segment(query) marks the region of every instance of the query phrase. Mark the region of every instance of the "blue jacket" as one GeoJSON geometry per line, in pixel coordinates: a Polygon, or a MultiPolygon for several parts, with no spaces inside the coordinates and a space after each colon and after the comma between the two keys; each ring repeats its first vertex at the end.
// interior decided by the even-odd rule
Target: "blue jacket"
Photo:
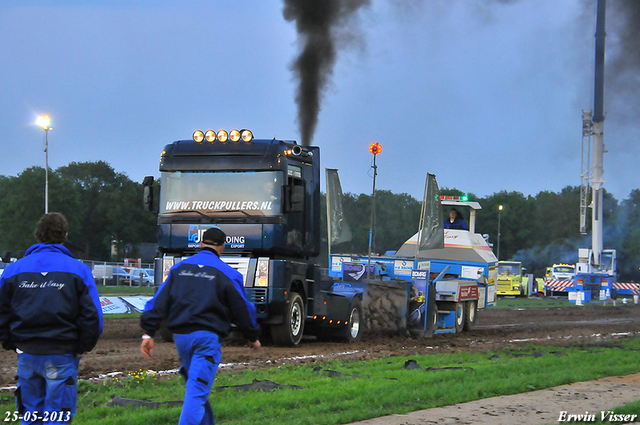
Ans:
{"type": "Polygon", "coordinates": [[[202,330],[213,331],[221,337],[228,336],[232,322],[241,330],[246,338],[253,342],[257,340],[260,330],[257,324],[255,306],[246,298],[242,275],[220,259],[216,251],[205,249],[175,265],[153,298],[146,303],[140,326],[152,337],[159,328],[161,321],[166,317],[168,329],[175,333],[184,334],[202,330]]]}
{"type": "Polygon", "coordinates": [[[455,219],[453,223],[452,224],[448,218],[444,220],[444,228],[447,229],[469,230],[469,228],[467,224],[463,219],[457,218],[455,219]]]}
{"type": "Polygon", "coordinates": [[[32,246],[27,251],[25,257],[7,266],[0,279],[0,340],[6,349],[17,348],[29,354],[79,354],[93,350],[102,331],[102,309],[93,276],[89,267],[74,258],[72,254],[62,245],[38,243],[32,246]]]}

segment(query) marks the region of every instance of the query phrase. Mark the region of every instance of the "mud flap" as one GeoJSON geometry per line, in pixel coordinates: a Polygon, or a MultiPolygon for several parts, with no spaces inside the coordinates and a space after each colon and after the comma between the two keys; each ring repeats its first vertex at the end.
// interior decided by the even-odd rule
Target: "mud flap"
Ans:
{"type": "Polygon", "coordinates": [[[426,316],[425,335],[426,338],[431,338],[436,330],[437,324],[437,316],[436,293],[436,286],[433,282],[427,285],[428,289],[427,300],[426,316]]]}
{"type": "Polygon", "coordinates": [[[431,338],[437,326],[436,284],[429,281],[429,274],[428,270],[412,270],[412,277],[413,284],[409,289],[408,317],[407,318],[407,329],[411,335],[417,338],[431,338]]]}

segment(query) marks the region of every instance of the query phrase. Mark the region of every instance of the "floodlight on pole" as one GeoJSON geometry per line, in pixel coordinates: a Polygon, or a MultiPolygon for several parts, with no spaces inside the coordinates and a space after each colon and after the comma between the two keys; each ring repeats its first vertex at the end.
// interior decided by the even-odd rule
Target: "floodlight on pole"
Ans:
{"type": "Polygon", "coordinates": [[[498,219],[498,231],[497,250],[497,258],[499,262],[500,260],[500,242],[501,228],[500,230],[501,224],[501,212],[503,209],[503,205],[499,205],[498,210],[499,210],[498,219]]]}
{"type": "Polygon", "coordinates": [[[48,115],[43,115],[38,117],[37,121],[37,125],[43,128],[45,132],[45,214],[49,213],[48,212],[48,132],[53,129],[50,126],[50,119],[48,115]]]}
{"type": "Polygon", "coordinates": [[[369,234],[369,245],[367,267],[367,278],[369,278],[371,257],[372,253],[373,231],[375,223],[375,190],[377,171],[376,159],[377,155],[381,152],[381,146],[378,142],[374,142],[369,146],[369,150],[373,155],[373,168],[374,172],[373,179],[372,205],[371,216],[371,220],[369,234]]]}

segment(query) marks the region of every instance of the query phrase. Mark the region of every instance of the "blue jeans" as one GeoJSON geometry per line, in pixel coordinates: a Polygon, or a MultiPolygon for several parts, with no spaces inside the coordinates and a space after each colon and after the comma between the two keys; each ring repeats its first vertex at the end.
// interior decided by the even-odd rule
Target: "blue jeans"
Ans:
{"type": "Polygon", "coordinates": [[[215,379],[216,372],[221,360],[221,345],[217,334],[207,331],[198,331],[188,334],[174,334],[174,339],[177,351],[181,360],[181,373],[186,381],[186,390],[182,412],[180,418],[179,425],[215,425],[215,419],[208,398],[215,379]]]}
{"type": "Polygon", "coordinates": [[[18,356],[18,387],[16,391],[16,398],[18,411],[29,420],[23,420],[21,424],[41,424],[49,422],[53,419],[63,418],[60,422],[52,422],[58,424],[68,424],[75,414],[77,397],[77,372],[80,358],[72,354],[50,355],[34,355],[21,352],[18,356]],[[33,416],[43,417],[48,421],[34,420],[33,416]]]}

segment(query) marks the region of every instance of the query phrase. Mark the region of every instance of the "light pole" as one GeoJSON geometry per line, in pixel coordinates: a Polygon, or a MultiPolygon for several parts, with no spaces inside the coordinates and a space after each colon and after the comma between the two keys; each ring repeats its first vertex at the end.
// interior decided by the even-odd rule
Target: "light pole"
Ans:
{"type": "Polygon", "coordinates": [[[48,133],[52,128],[49,127],[50,123],[50,119],[48,115],[44,115],[39,117],[38,116],[37,124],[44,129],[45,133],[45,214],[49,213],[48,212],[48,133]]]}
{"type": "Polygon", "coordinates": [[[371,214],[371,220],[369,234],[369,248],[368,252],[367,273],[367,278],[369,278],[370,270],[370,263],[372,251],[373,232],[375,216],[375,185],[377,173],[376,159],[377,155],[381,152],[381,146],[378,142],[373,142],[369,147],[369,151],[374,155],[373,160],[373,168],[374,172],[373,179],[372,207],[371,214]]]}
{"type": "Polygon", "coordinates": [[[497,250],[497,258],[499,262],[500,260],[500,245],[501,225],[501,212],[503,209],[503,205],[499,205],[498,210],[499,208],[498,221],[498,231],[497,250]]]}

